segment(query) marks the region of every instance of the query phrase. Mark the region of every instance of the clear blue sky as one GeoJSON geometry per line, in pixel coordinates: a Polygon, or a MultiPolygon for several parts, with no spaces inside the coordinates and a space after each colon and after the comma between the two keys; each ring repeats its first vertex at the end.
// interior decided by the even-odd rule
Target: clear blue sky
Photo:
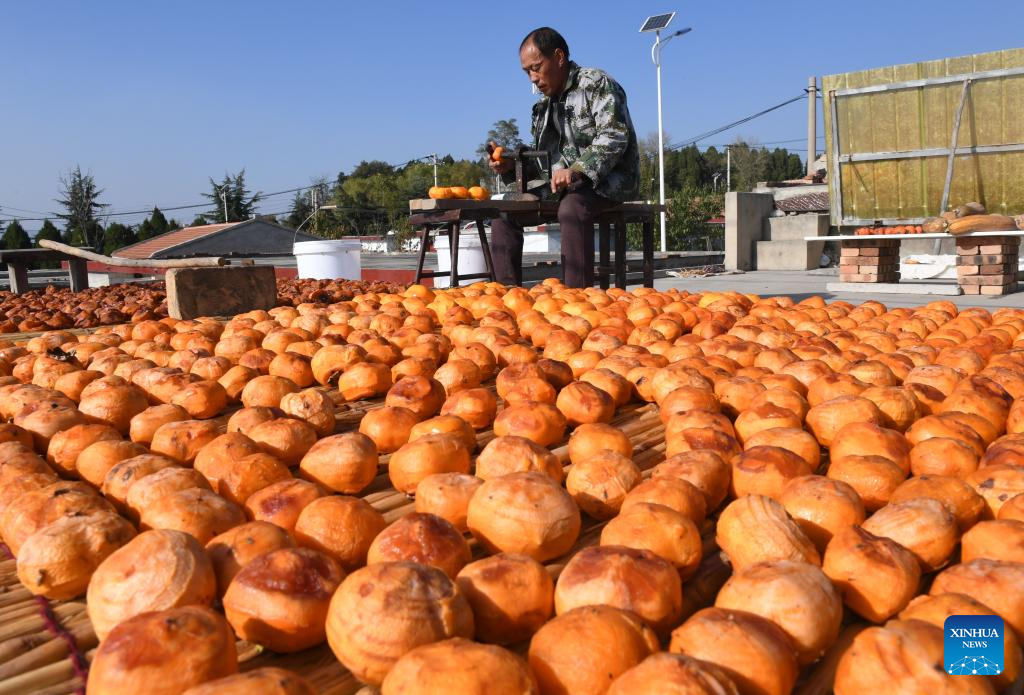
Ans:
{"type": "MultiPolygon", "coordinates": [[[[645,16],[676,9],[674,28],[693,26],[693,32],[673,42],[664,52],[665,128],[672,140],[688,138],[801,93],[807,77],[1022,46],[1023,0],[996,0],[968,5],[950,0],[866,0],[837,3],[721,1],[489,3],[435,2],[151,2],[4,2],[0,9],[0,26],[5,27],[0,78],[0,219],[55,210],[59,174],[77,164],[94,175],[112,212],[201,202],[209,179],[245,168],[252,189],[272,192],[307,185],[312,177],[346,171],[365,158],[399,163],[433,152],[470,157],[495,119],[514,117],[525,127],[533,97],[518,64],[518,44],[527,30],[551,25],[566,35],[574,60],[608,70],[625,88],[639,135],[656,133],[656,92],[649,37],[636,32],[645,16]]],[[[805,138],[807,106],[802,101],[701,144],[722,144],[743,137],[764,143],[805,138]]],[[[290,196],[279,196],[264,203],[263,212],[286,211],[290,196]]],[[[174,214],[188,222],[193,210],[174,214]]],[[[803,141],[789,144],[803,155],[803,141]]]]}

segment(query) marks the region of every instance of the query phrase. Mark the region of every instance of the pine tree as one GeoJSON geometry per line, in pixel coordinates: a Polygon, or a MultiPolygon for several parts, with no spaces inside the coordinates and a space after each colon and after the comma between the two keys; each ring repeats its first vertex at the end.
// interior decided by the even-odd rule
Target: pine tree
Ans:
{"type": "Polygon", "coordinates": [[[27,233],[18,220],[12,220],[7,227],[0,241],[0,245],[5,249],[9,250],[20,249],[26,249],[32,247],[32,241],[27,233]]]}
{"type": "MultiPolygon", "coordinates": [[[[35,246],[39,247],[42,240],[48,240],[62,242],[62,236],[58,228],[47,218],[34,238],[35,246]]],[[[62,267],[59,261],[41,261],[33,264],[33,267],[40,269],[54,269],[62,267]]]]}
{"type": "Polygon", "coordinates": [[[138,239],[131,227],[116,222],[111,224],[106,228],[104,236],[104,243],[102,253],[109,256],[115,251],[128,245],[135,243],[138,239]]]}
{"type": "Polygon", "coordinates": [[[153,210],[149,218],[145,219],[139,226],[136,235],[139,241],[149,239],[158,236],[174,229],[157,206],[153,210]]]}
{"type": "Polygon", "coordinates": [[[35,237],[35,244],[37,247],[42,239],[60,242],[62,238],[60,232],[54,224],[48,219],[46,219],[35,237]]]}
{"type": "Polygon", "coordinates": [[[284,219],[284,224],[296,230],[313,212],[309,194],[305,191],[296,192],[292,202],[292,207],[288,217],[284,219]]]}
{"type": "Polygon", "coordinates": [[[62,197],[56,200],[66,209],[64,213],[57,216],[65,221],[64,237],[66,242],[75,245],[85,245],[95,248],[101,248],[103,240],[103,227],[98,222],[96,214],[107,206],[98,201],[104,190],[98,188],[92,175],[82,173],[78,165],[65,176],[61,175],[62,197]]]}
{"type": "Polygon", "coordinates": [[[215,208],[214,212],[202,214],[202,218],[208,223],[215,223],[235,222],[247,220],[254,216],[256,204],[262,199],[262,194],[258,192],[253,194],[245,187],[245,170],[243,169],[233,177],[226,173],[220,185],[210,177],[211,193],[202,194],[209,199],[215,208]],[[225,219],[225,206],[227,214],[225,219]]]}

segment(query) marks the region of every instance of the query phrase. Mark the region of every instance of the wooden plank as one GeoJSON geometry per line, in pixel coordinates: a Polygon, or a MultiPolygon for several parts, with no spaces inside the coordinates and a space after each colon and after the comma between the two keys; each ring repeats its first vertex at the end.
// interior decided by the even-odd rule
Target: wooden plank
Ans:
{"type": "Polygon", "coordinates": [[[216,267],[227,265],[227,261],[221,257],[198,257],[183,259],[133,259],[107,256],[47,239],[39,240],[39,246],[61,252],[61,258],[76,257],[117,267],[170,268],[216,267]]]}
{"type": "MultiPolygon", "coordinates": [[[[69,256],[61,251],[45,248],[29,248],[25,249],[20,249],[0,250],[0,262],[6,262],[10,260],[20,261],[24,263],[34,262],[55,261],[66,260],[69,256]]],[[[80,249],[86,251],[91,251],[91,247],[80,249]]]]}
{"type": "Polygon", "coordinates": [[[652,220],[646,219],[642,224],[643,278],[643,287],[653,288],[654,276],[654,243],[653,224],[652,220]]]}
{"type": "Polygon", "coordinates": [[[495,281],[494,269],[490,246],[485,232],[484,219],[483,215],[476,217],[476,226],[481,244],[487,270],[489,277],[489,281],[495,281]]]}
{"type": "Polygon", "coordinates": [[[601,221],[598,226],[599,228],[599,264],[598,273],[599,285],[601,289],[606,290],[610,287],[609,275],[610,255],[611,250],[610,245],[610,223],[607,221],[601,221]]]}
{"type": "Polygon", "coordinates": [[[15,262],[10,259],[6,261],[8,265],[8,274],[11,292],[17,295],[23,294],[29,291],[28,272],[27,267],[24,262],[15,262]]]}
{"type": "Polygon", "coordinates": [[[70,288],[72,292],[78,292],[89,288],[87,262],[83,259],[73,258],[68,261],[70,288]]]}
{"type": "Polygon", "coordinates": [[[460,286],[458,263],[460,238],[459,240],[461,224],[457,223],[449,224],[449,242],[451,262],[450,271],[450,277],[451,279],[450,286],[454,288],[460,286]]]}
{"type": "Polygon", "coordinates": [[[626,225],[624,219],[620,217],[614,222],[615,250],[615,266],[616,286],[621,289],[626,289],[628,285],[627,280],[626,233],[626,225]]]}
{"type": "Polygon", "coordinates": [[[421,233],[420,242],[420,247],[418,255],[418,259],[414,281],[414,284],[420,284],[422,277],[423,279],[425,257],[427,248],[431,238],[430,231],[426,228],[424,228],[421,233]]]}
{"type": "Polygon", "coordinates": [[[411,214],[409,219],[412,226],[417,226],[446,223],[455,221],[459,221],[462,217],[462,210],[440,210],[428,211],[411,214]]]}
{"type": "MultiPolygon", "coordinates": [[[[509,212],[557,214],[558,200],[528,201],[496,200],[479,201],[456,199],[411,199],[409,203],[410,213],[453,210],[480,212],[479,211],[509,212]]],[[[609,212],[639,214],[651,214],[661,212],[664,207],[658,204],[637,202],[626,202],[615,205],[609,212]]]]}
{"type": "Polygon", "coordinates": [[[844,235],[808,237],[804,237],[803,241],[867,241],[878,239],[959,239],[978,237],[1008,236],[1017,237],[1024,237],[1024,231],[996,231],[972,232],[956,235],[945,233],[899,234],[873,235],[844,235]]]}
{"type": "Polygon", "coordinates": [[[468,210],[472,211],[489,210],[496,210],[500,212],[527,211],[539,211],[541,203],[537,201],[515,201],[493,200],[482,201],[455,199],[414,199],[409,201],[410,212],[446,210],[468,210]]]}

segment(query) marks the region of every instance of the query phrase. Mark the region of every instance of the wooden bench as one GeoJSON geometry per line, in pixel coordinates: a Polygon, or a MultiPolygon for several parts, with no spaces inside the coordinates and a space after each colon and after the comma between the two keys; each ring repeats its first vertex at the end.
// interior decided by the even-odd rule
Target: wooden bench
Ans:
{"type": "MultiPolygon", "coordinates": [[[[0,250],[0,263],[5,263],[7,266],[11,292],[18,295],[26,293],[30,290],[28,279],[28,265],[37,262],[67,262],[70,286],[72,291],[77,292],[88,288],[88,281],[87,260],[55,250],[43,248],[32,248],[30,249],[0,250]]],[[[91,248],[83,247],[88,252],[91,248]]]]}
{"type": "MultiPolygon", "coordinates": [[[[422,278],[450,276],[453,288],[463,279],[483,279],[494,280],[493,264],[489,245],[484,229],[485,221],[503,216],[516,225],[527,226],[557,222],[558,201],[450,200],[417,199],[410,201],[410,224],[422,230],[415,282],[419,283],[422,278]],[[458,247],[462,225],[467,222],[474,223],[481,242],[487,272],[464,275],[458,273],[458,247]],[[452,271],[425,271],[423,267],[430,236],[434,228],[443,228],[449,239],[452,271]]],[[[628,282],[627,273],[626,244],[627,223],[640,223],[642,232],[642,284],[646,287],[653,287],[654,261],[654,218],[662,209],[661,205],[642,203],[621,203],[602,213],[595,222],[598,232],[598,261],[595,267],[595,275],[602,289],[608,289],[613,274],[617,288],[625,288],[628,282]],[[614,263],[611,257],[614,243],[614,263]]]]}

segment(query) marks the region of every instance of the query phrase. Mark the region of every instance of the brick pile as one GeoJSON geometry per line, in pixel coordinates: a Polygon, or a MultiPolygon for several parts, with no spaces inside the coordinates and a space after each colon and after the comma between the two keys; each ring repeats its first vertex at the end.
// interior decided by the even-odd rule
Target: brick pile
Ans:
{"type": "Polygon", "coordinates": [[[958,282],[965,294],[982,295],[1002,295],[1017,291],[1016,277],[1018,265],[1020,237],[992,237],[973,237],[957,239],[957,266],[958,282]]]}
{"type": "Polygon", "coordinates": [[[899,239],[889,240],[874,238],[859,240],[842,240],[839,270],[839,279],[843,282],[872,283],[898,283],[900,278],[899,239]]]}

